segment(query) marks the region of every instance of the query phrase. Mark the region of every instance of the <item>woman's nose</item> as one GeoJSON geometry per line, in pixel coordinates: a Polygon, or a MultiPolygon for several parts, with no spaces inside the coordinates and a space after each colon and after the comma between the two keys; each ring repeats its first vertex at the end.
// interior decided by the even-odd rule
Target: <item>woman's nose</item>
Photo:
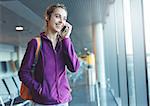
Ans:
{"type": "Polygon", "coordinates": [[[63,20],[61,19],[63,18],[59,18],[59,23],[62,23],[63,20]]]}
{"type": "Polygon", "coordinates": [[[62,18],[60,18],[59,22],[61,23],[65,23],[65,20],[62,18]]]}

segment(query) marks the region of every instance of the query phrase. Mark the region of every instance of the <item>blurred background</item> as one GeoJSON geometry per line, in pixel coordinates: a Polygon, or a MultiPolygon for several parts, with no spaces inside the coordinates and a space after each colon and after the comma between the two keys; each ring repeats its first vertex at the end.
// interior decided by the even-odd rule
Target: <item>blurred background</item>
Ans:
{"type": "Polygon", "coordinates": [[[148,11],[150,8],[150,1],[146,0],[0,0],[0,106],[31,106],[31,102],[23,100],[19,97],[20,83],[18,76],[18,71],[27,46],[28,41],[44,30],[44,13],[47,6],[51,4],[62,3],[67,7],[68,13],[68,21],[73,25],[73,30],[71,34],[71,38],[80,61],[80,67],[78,73],[70,73],[68,69],[67,73],[72,90],[73,100],[69,104],[69,106],[149,106],[150,94],[150,35],[150,14],[148,11]],[[21,29],[16,29],[18,27],[21,29]]]}

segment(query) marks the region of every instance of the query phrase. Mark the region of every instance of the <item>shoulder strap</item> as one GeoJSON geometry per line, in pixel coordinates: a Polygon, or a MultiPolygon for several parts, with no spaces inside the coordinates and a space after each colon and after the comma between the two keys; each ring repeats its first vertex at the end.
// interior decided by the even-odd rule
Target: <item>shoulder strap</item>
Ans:
{"type": "Polygon", "coordinates": [[[37,46],[35,54],[34,63],[33,62],[32,67],[31,74],[32,72],[32,77],[34,77],[34,75],[35,67],[38,61],[39,52],[41,47],[41,37],[39,36],[35,38],[37,42],[37,46]]]}
{"type": "Polygon", "coordinates": [[[39,36],[35,38],[37,42],[37,48],[36,49],[34,62],[33,66],[35,67],[36,63],[37,64],[39,52],[41,47],[41,37],[39,36]]]}
{"type": "Polygon", "coordinates": [[[35,58],[38,59],[38,56],[41,44],[41,38],[40,37],[36,37],[37,45],[36,53],[35,54],[35,58]]]}

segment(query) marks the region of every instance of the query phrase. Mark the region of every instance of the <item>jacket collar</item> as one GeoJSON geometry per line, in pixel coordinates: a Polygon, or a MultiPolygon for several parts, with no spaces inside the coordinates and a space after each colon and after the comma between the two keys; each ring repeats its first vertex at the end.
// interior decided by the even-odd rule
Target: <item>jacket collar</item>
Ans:
{"type": "MultiPolygon", "coordinates": [[[[41,32],[40,35],[41,37],[47,40],[49,40],[46,34],[44,33],[46,32],[41,32]]],[[[57,35],[58,42],[60,42],[62,40],[60,35],[57,35]]]]}

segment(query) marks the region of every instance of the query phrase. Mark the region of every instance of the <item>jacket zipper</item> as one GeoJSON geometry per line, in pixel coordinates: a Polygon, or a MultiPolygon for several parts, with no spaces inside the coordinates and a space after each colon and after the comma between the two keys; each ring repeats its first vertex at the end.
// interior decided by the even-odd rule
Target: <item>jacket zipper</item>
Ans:
{"type": "Polygon", "coordinates": [[[53,46],[49,41],[49,43],[52,48],[54,54],[55,62],[55,70],[56,72],[55,77],[56,87],[56,91],[58,96],[57,97],[57,102],[59,102],[60,103],[59,97],[60,98],[58,87],[58,83],[57,76],[58,72],[57,74],[57,61],[56,56],[57,52],[56,49],[57,43],[54,49],[53,46]]]}
{"type": "Polygon", "coordinates": [[[59,97],[60,99],[60,97],[58,86],[58,82],[59,84],[58,80],[59,81],[57,77],[58,77],[57,74],[58,76],[57,65],[56,53],[57,54],[56,48],[57,47],[53,48],[55,61],[55,67],[56,73],[55,80],[56,84],[56,88],[57,92],[56,90],[58,97],[57,95],[58,99],[57,97],[57,102],[60,102],[59,97]]]}

